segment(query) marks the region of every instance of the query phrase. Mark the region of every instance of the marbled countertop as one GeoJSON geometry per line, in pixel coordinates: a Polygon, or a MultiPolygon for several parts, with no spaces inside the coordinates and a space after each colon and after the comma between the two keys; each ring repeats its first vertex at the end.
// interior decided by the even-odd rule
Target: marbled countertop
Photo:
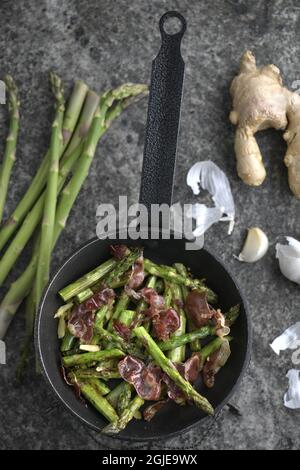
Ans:
{"type": "MultiPolygon", "coordinates": [[[[100,91],[125,81],[148,82],[152,60],[159,47],[158,19],[167,9],[176,8],[187,17],[188,29],[182,49],[186,65],[186,74],[174,199],[185,203],[191,196],[185,181],[186,172],[195,161],[211,158],[225,171],[230,179],[236,204],[237,221],[234,233],[228,238],[224,223],[213,227],[206,236],[206,245],[223,259],[237,278],[248,300],[254,329],[254,338],[252,362],[240,388],[231,401],[242,410],[242,417],[235,417],[226,408],[207,436],[200,435],[197,429],[163,443],[136,444],[135,448],[160,449],[295,449],[300,447],[299,427],[300,412],[284,408],[282,398],[287,386],[286,372],[292,366],[289,352],[277,358],[268,345],[280,332],[299,318],[300,304],[299,288],[280,275],[274,252],[275,243],[284,235],[299,237],[300,204],[289,191],[283,157],[285,149],[280,132],[266,131],[257,137],[265,158],[268,176],[262,187],[254,189],[243,184],[236,175],[233,148],[234,131],[228,120],[230,108],[229,84],[237,69],[240,56],[247,47],[253,50],[260,64],[272,62],[280,67],[287,86],[300,77],[300,11],[298,1],[188,0],[175,1],[119,0],[111,2],[100,0],[20,0],[16,2],[2,0],[0,7],[1,74],[11,72],[20,86],[22,105],[20,144],[9,192],[7,214],[11,211],[29,183],[48,144],[52,109],[52,101],[47,81],[47,72],[52,69],[58,72],[70,87],[74,78],[82,78],[93,88],[100,91]],[[232,255],[239,251],[248,226],[259,226],[268,233],[271,246],[266,257],[255,265],[239,264],[232,255]]],[[[23,335],[24,322],[21,308],[7,336],[8,364],[0,367],[0,449],[90,449],[129,448],[129,444],[98,436],[82,425],[58,403],[42,378],[34,374],[34,367],[30,366],[24,384],[15,384],[15,369],[23,335]]],[[[53,269],[57,268],[64,257],[95,233],[95,209],[100,202],[117,202],[119,194],[127,194],[132,203],[138,199],[147,103],[145,101],[130,108],[112,127],[102,141],[88,179],[76,202],[67,227],[59,242],[53,258],[53,269]]],[[[0,108],[0,145],[3,149],[5,112],[0,108]]],[[[25,254],[7,285],[26,264],[25,254]]]]}

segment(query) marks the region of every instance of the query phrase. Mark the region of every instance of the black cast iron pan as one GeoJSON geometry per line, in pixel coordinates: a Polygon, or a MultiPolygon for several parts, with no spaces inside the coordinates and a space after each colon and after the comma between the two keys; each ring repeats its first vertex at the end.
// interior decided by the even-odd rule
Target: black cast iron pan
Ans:
{"type": "MultiPolygon", "coordinates": [[[[227,364],[218,374],[214,388],[207,391],[200,381],[197,386],[198,391],[205,395],[215,408],[217,414],[226,403],[237,387],[249,362],[251,342],[251,329],[245,301],[235,281],[222,262],[205,249],[197,251],[185,251],[185,239],[131,240],[119,237],[115,240],[104,240],[94,239],[87,242],[67,259],[54,276],[46,289],[40,305],[35,331],[36,347],[45,377],[55,393],[70,411],[95,430],[100,430],[106,423],[105,419],[92,407],[78,400],[70,387],[63,380],[60,370],[60,356],[56,322],[53,318],[54,313],[61,304],[57,293],[60,289],[89,271],[109,257],[109,245],[123,241],[129,245],[143,245],[145,255],[156,262],[170,265],[175,262],[181,262],[190,267],[193,274],[197,277],[205,277],[209,286],[218,294],[220,307],[225,311],[231,306],[239,303],[241,307],[240,317],[232,329],[233,340],[231,344],[232,354],[227,364]]],[[[162,44],[159,54],[153,62],[148,112],[140,201],[148,207],[152,204],[171,203],[182,90],[184,66],[180,51],[181,40],[186,28],[186,23],[183,17],[176,12],[168,12],[160,20],[162,44]],[[173,35],[165,33],[164,24],[169,17],[175,17],[181,21],[181,30],[173,35]]],[[[204,431],[211,419],[194,406],[181,407],[169,402],[149,423],[135,420],[120,434],[114,437],[137,441],[159,439],[173,436],[198,424],[200,433],[204,431]]]]}

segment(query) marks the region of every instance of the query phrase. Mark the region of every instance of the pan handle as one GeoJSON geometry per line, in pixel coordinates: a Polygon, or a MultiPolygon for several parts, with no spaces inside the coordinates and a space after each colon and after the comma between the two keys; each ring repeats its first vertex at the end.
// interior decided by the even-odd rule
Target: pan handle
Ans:
{"type": "Polygon", "coordinates": [[[159,25],[162,41],[161,47],[157,57],[153,60],[148,108],[145,143],[140,194],[140,203],[146,206],[150,215],[151,204],[166,204],[171,205],[172,201],[173,185],[179,124],[183,82],[185,65],[180,52],[181,41],[186,29],[186,22],[183,16],[175,11],[169,11],[161,17],[159,25]],[[181,29],[174,34],[169,34],[166,30],[166,23],[169,18],[178,18],[181,24],[181,29]]]}

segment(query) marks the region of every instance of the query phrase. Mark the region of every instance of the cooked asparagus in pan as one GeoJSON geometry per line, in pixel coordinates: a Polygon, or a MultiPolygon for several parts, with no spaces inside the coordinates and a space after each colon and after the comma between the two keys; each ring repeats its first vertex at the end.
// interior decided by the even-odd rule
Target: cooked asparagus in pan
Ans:
{"type": "Polygon", "coordinates": [[[112,245],[110,258],[91,271],[60,290],[59,295],[64,303],[54,315],[58,320],[58,332],[61,342],[62,366],[66,382],[110,422],[102,431],[111,435],[121,431],[140,414],[140,409],[144,407],[143,417],[148,421],[167,403],[171,401],[184,406],[196,406],[210,416],[214,413],[213,406],[203,394],[204,389],[215,386],[215,376],[230,358],[230,329],[239,316],[239,305],[233,306],[224,314],[218,306],[217,296],[206,284],[204,280],[193,277],[188,268],[179,262],[169,266],[155,263],[143,255],[143,248],[112,245]]]}

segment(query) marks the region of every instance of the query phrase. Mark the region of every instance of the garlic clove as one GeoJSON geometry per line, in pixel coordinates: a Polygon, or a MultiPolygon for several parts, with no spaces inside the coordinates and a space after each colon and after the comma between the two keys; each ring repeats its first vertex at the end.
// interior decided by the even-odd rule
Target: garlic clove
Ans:
{"type": "Polygon", "coordinates": [[[248,233],[242,250],[238,257],[239,261],[252,263],[257,261],[263,257],[266,253],[270,244],[266,235],[259,227],[253,227],[248,230],[248,233]]]}
{"type": "Polygon", "coordinates": [[[276,257],[279,261],[279,266],[282,273],[289,280],[300,284],[300,242],[295,239],[291,237],[286,237],[288,244],[284,245],[279,243],[276,244],[276,257]]]}

